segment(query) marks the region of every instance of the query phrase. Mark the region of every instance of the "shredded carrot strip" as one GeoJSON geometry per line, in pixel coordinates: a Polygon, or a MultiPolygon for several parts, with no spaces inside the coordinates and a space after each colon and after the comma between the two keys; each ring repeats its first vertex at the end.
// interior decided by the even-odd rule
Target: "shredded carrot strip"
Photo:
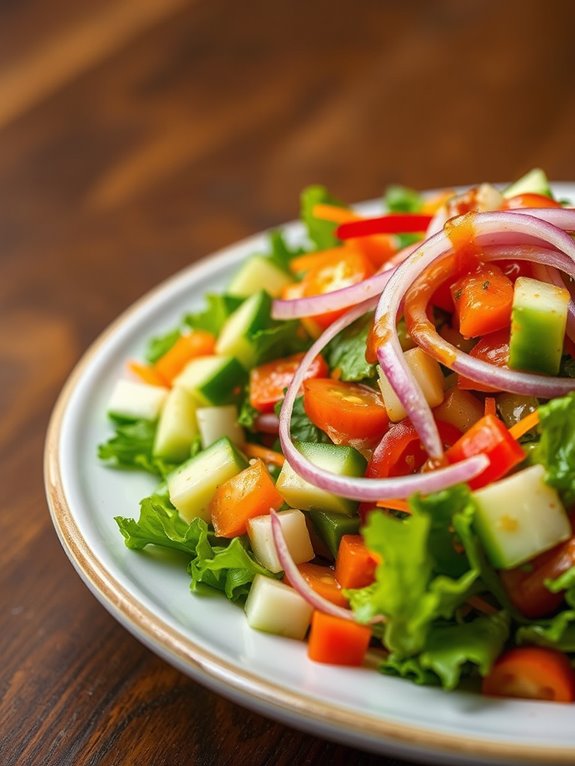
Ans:
{"type": "Polygon", "coordinates": [[[313,216],[320,219],[338,224],[362,219],[362,216],[359,215],[348,209],[328,204],[318,204],[313,207],[312,212],[313,216]]]}
{"type": "Polygon", "coordinates": [[[484,415],[489,415],[496,416],[496,401],[494,397],[489,397],[489,396],[485,398],[484,407],[484,415]]]}
{"type": "Polygon", "coordinates": [[[514,439],[518,439],[534,427],[539,423],[539,418],[538,411],[536,410],[523,418],[508,430],[510,434],[514,439]]]}
{"type": "Polygon", "coordinates": [[[164,378],[152,367],[147,365],[142,364],[136,361],[130,361],[127,365],[129,370],[147,384],[161,387],[165,387],[168,385],[164,378]]]}
{"type": "Polygon", "coordinates": [[[398,499],[387,499],[383,500],[380,500],[376,503],[377,507],[386,508],[393,510],[404,511],[402,512],[410,513],[412,512],[406,500],[398,499]]]}
{"type": "Polygon", "coordinates": [[[468,604],[477,610],[485,614],[489,615],[497,613],[498,609],[481,597],[476,595],[468,598],[466,602],[468,604]]]}
{"type": "Polygon", "coordinates": [[[260,445],[248,443],[242,449],[245,455],[252,458],[260,458],[266,463],[279,466],[280,468],[285,463],[285,458],[282,454],[273,450],[260,446],[260,445]]]}

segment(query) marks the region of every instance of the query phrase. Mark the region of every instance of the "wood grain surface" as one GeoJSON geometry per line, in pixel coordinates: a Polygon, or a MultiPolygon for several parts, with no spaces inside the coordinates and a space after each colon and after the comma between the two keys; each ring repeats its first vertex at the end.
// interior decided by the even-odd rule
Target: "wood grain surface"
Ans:
{"type": "Polygon", "coordinates": [[[0,465],[3,506],[0,516],[0,762],[3,766],[103,764],[179,765],[392,764],[397,762],[304,735],[249,712],[209,692],[158,659],[123,630],[92,597],[72,569],[51,528],[42,483],[42,449],[50,410],[71,368],[90,343],[120,311],[161,280],[195,260],[246,235],[295,217],[300,188],[311,182],[324,182],[340,197],[352,201],[378,196],[390,181],[423,187],[514,178],[534,165],[544,166],[554,179],[575,180],[575,5],[567,0],[546,3],[528,0],[342,0],[336,3],[325,0],[92,0],[5,0],[0,5],[0,465]]]}

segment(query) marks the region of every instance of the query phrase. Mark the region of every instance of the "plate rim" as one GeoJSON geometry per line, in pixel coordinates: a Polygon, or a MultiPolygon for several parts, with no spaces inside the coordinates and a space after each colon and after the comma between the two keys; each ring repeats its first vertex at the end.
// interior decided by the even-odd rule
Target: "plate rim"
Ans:
{"type": "MultiPolygon", "coordinates": [[[[200,259],[164,280],[125,309],[87,348],[67,378],[51,414],[44,447],[44,484],[52,522],[63,549],[81,578],[98,600],[120,624],[154,652],[195,680],[239,704],[297,728],[310,728],[312,720],[324,736],[338,739],[351,745],[381,751],[394,749],[396,753],[413,757],[416,750],[429,756],[443,755],[514,762],[519,758],[523,763],[572,764],[575,756],[575,747],[541,745],[494,741],[468,735],[437,731],[386,719],[292,691],[212,653],[165,622],[129,593],[121,581],[110,572],[91,549],[77,522],[64,490],[59,451],[63,423],[69,401],[79,381],[99,349],[137,313],[161,293],[175,287],[180,281],[189,279],[196,272],[205,270],[208,264],[216,271],[218,262],[231,258],[233,252],[261,238],[264,231],[236,242],[200,259]]],[[[284,232],[297,230],[300,224],[292,223],[278,227],[284,232]]],[[[572,186],[570,182],[561,182],[555,186],[572,186]]]]}

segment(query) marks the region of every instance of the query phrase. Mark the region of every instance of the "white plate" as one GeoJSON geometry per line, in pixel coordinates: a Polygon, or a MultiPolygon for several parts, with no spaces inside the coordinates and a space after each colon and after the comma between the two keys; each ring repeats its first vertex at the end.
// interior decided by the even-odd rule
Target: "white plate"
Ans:
{"type": "MultiPolygon", "coordinates": [[[[110,435],[104,411],[113,385],[124,369],[125,359],[141,356],[147,339],[177,324],[183,313],[201,305],[203,293],[224,288],[236,263],[265,245],[261,234],[229,248],[180,273],[143,298],[118,319],[87,352],[66,385],[53,414],[46,445],[46,484],[53,522],[65,550],[83,580],[112,615],[156,653],[198,681],[241,704],[297,728],[378,752],[440,763],[515,763],[575,764],[575,706],[506,700],[493,700],[465,692],[449,693],[382,676],[370,668],[346,669],[311,663],[306,657],[305,644],[252,631],[247,627],[242,610],[219,597],[201,598],[190,594],[185,567],[159,554],[128,551],[112,517],[138,515],[138,501],[156,485],[151,477],[112,470],[97,463],[95,446],[110,435]]],[[[559,195],[575,198],[575,184],[556,184],[559,195]]],[[[287,227],[290,239],[302,235],[297,224],[287,227]]],[[[369,204],[363,210],[376,213],[377,205],[369,204]]]]}

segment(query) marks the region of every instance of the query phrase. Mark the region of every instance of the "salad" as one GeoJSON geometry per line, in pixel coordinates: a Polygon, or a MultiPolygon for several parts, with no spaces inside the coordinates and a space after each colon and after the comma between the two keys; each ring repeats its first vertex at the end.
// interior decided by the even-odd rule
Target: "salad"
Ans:
{"type": "Polygon", "coordinates": [[[303,191],[301,216],[307,233],[306,247],[294,246],[279,232],[270,233],[268,252],[254,254],[239,266],[223,293],[205,295],[205,308],[185,315],[179,326],[149,341],[144,360],[127,360],[126,372],[113,389],[107,410],[114,432],[99,448],[99,458],[112,467],[146,471],[158,477],[157,491],[140,502],[139,518],[115,518],[129,549],[161,546],[184,553],[192,592],[221,593],[244,608],[250,627],[305,642],[311,662],[358,666],[375,647],[380,672],[450,689],[474,684],[486,694],[568,702],[575,701],[575,257],[575,210],[554,197],[545,174],[537,168],[503,191],[487,183],[460,193],[445,191],[428,197],[400,186],[387,189],[381,215],[367,219],[316,185],[303,191]]]}

